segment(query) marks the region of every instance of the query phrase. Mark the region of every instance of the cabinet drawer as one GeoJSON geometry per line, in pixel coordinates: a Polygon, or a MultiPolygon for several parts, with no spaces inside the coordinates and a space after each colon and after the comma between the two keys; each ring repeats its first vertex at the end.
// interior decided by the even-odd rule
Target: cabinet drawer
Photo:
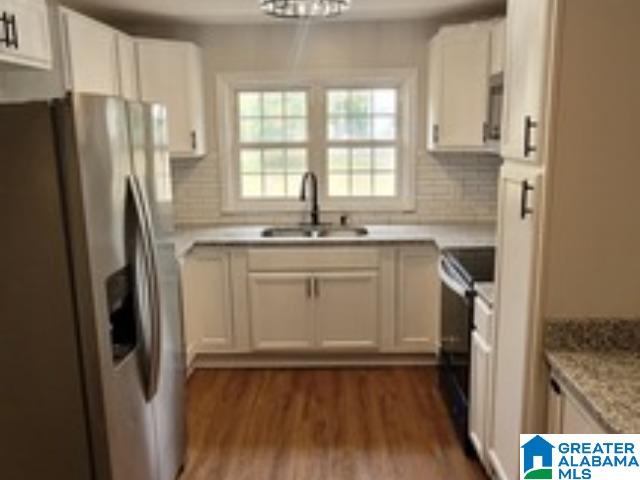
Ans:
{"type": "Polygon", "coordinates": [[[377,269],[379,261],[379,253],[377,249],[368,248],[345,249],[341,248],[324,247],[326,248],[295,248],[277,249],[273,248],[263,249],[253,249],[249,251],[248,263],[250,271],[301,271],[356,269],[377,269]]]}

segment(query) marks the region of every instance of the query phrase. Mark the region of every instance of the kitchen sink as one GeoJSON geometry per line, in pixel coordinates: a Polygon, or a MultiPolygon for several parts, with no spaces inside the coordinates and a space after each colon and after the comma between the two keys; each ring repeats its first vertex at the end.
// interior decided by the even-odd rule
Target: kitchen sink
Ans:
{"type": "Polygon", "coordinates": [[[267,238],[307,238],[315,236],[314,234],[314,230],[308,228],[298,227],[272,227],[266,229],[262,231],[261,236],[267,238]]]}
{"type": "Polygon", "coordinates": [[[310,238],[314,237],[323,238],[356,238],[368,235],[368,230],[363,227],[326,227],[320,226],[316,227],[310,226],[302,226],[298,227],[270,227],[262,231],[261,236],[265,238],[310,238]]]}
{"type": "Polygon", "coordinates": [[[363,237],[369,234],[367,229],[363,227],[334,227],[330,228],[322,229],[318,231],[318,237],[335,238],[352,238],[363,237]]]}

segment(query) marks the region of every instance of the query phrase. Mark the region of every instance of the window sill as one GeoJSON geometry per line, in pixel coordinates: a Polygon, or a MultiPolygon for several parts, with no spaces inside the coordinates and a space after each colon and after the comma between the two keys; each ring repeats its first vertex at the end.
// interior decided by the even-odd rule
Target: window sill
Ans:
{"type": "MultiPolygon", "coordinates": [[[[320,201],[319,205],[322,213],[349,213],[353,212],[362,213],[410,213],[416,211],[416,203],[414,199],[404,198],[400,198],[392,200],[377,201],[370,199],[366,199],[342,201],[320,201]]],[[[280,201],[259,200],[255,201],[239,201],[223,205],[222,214],[265,214],[286,213],[292,214],[297,213],[302,214],[308,211],[308,202],[296,201],[280,201]]]]}

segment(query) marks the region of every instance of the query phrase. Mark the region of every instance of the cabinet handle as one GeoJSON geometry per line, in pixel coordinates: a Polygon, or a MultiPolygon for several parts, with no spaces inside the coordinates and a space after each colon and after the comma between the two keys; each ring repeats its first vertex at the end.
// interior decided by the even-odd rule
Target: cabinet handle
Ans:
{"type": "Polygon", "coordinates": [[[439,136],[440,131],[439,130],[439,126],[438,124],[434,124],[432,128],[432,132],[433,142],[437,144],[439,141],[440,137],[439,136]]]}
{"type": "Polygon", "coordinates": [[[310,277],[306,279],[306,294],[307,298],[311,298],[312,296],[312,285],[313,279],[310,277]]]}
{"type": "Polygon", "coordinates": [[[317,298],[320,296],[320,281],[316,278],[314,276],[313,283],[314,296],[317,298]]]}
{"type": "Polygon", "coordinates": [[[192,149],[195,151],[197,148],[197,133],[195,130],[191,132],[191,139],[192,149]]]}
{"type": "Polygon", "coordinates": [[[484,122],[483,124],[482,131],[482,138],[483,144],[486,144],[488,140],[490,137],[490,127],[488,122],[484,122]]]}
{"type": "Polygon", "coordinates": [[[7,12],[2,12],[2,14],[0,17],[0,21],[2,24],[2,35],[0,38],[0,43],[2,43],[7,47],[13,47],[13,42],[11,38],[12,29],[11,26],[12,22],[11,17],[7,12]]]}
{"type": "Polygon", "coordinates": [[[534,210],[529,206],[529,193],[534,190],[534,186],[530,185],[528,181],[524,180],[522,183],[521,200],[521,219],[525,219],[529,215],[533,214],[534,210]]]}
{"type": "Polygon", "coordinates": [[[12,29],[13,35],[12,34],[11,46],[16,47],[14,48],[19,49],[19,40],[18,31],[17,20],[15,15],[11,15],[11,20],[10,25],[12,29]]]}
{"type": "Polygon", "coordinates": [[[532,144],[532,130],[538,127],[538,122],[534,121],[531,116],[526,116],[525,119],[524,144],[524,156],[528,158],[531,153],[537,152],[537,147],[532,144]]]}

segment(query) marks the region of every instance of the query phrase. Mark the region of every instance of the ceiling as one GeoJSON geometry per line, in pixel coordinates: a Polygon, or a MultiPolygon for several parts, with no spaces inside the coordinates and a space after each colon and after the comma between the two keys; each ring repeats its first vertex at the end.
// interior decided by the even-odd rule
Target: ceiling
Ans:
{"type": "MultiPolygon", "coordinates": [[[[259,11],[258,0],[60,0],[63,4],[106,19],[125,21],[170,21],[184,23],[213,24],[225,24],[277,22],[282,20],[270,19],[259,11]]],[[[423,18],[490,11],[503,7],[505,0],[352,0],[353,4],[352,9],[340,18],[347,20],[369,20],[423,18]]]]}

